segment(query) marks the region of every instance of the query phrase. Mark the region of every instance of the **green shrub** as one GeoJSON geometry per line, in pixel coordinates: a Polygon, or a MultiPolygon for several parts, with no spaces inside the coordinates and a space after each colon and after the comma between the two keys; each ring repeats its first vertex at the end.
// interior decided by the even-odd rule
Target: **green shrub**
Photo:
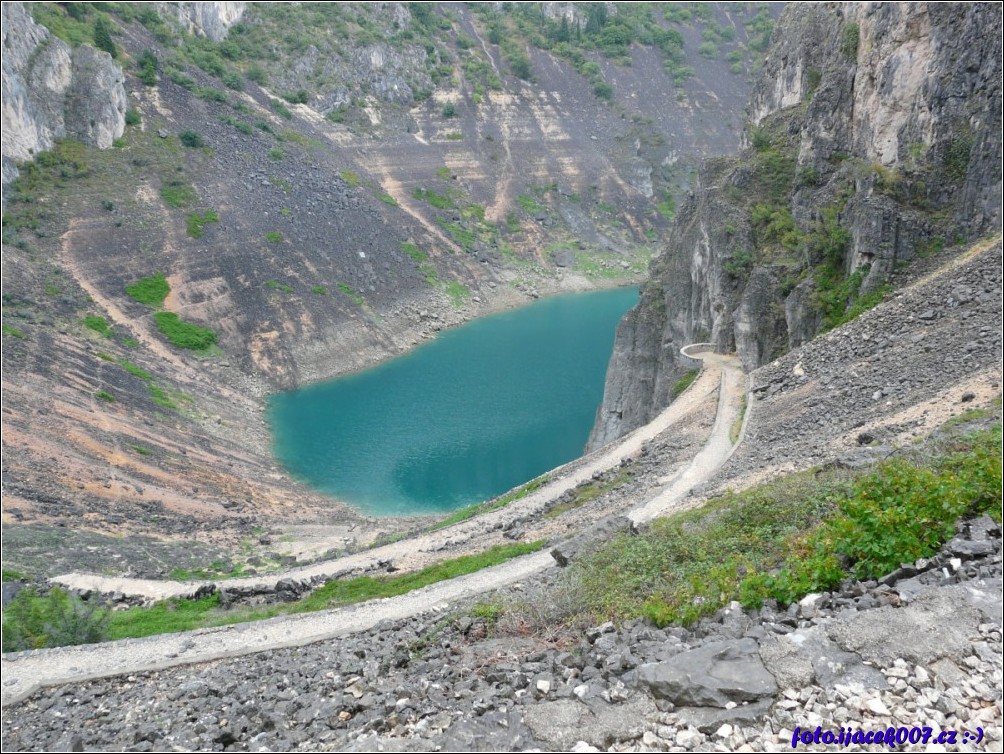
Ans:
{"type": "Polygon", "coordinates": [[[593,91],[594,95],[603,100],[608,101],[613,98],[613,87],[605,81],[598,81],[593,84],[593,91]]]}
{"type": "Polygon", "coordinates": [[[130,108],[126,111],[125,120],[126,125],[131,126],[141,125],[142,119],[139,111],[134,108],[130,108]]]}
{"type": "Polygon", "coordinates": [[[987,513],[1000,519],[1001,461],[1001,426],[989,430],[953,439],[931,453],[884,462],[866,472],[808,470],[738,493],[727,493],[704,507],[656,520],[649,531],[639,536],[623,535],[572,566],[580,578],[584,607],[596,617],[647,617],[661,626],[673,622],[689,623],[738,599],[747,607],[758,607],[769,597],[787,605],[812,592],[831,590],[846,578],[875,579],[905,563],[934,554],[953,533],[958,518],[987,513]]]}
{"type": "Polygon", "coordinates": [[[286,101],[292,104],[307,104],[310,100],[310,93],[305,89],[301,89],[291,92],[284,93],[282,96],[286,101]]]}
{"type": "Polygon", "coordinates": [[[197,148],[205,146],[205,143],[200,134],[191,130],[186,130],[179,133],[179,139],[183,146],[191,148],[197,148]]]}
{"type": "Polygon", "coordinates": [[[149,49],[144,49],[137,59],[136,64],[138,71],[138,78],[147,86],[154,87],[157,82],[157,74],[159,70],[159,61],[155,53],[149,49]]]}
{"type": "Polygon", "coordinates": [[[456,116],[457,112],[456,107],[454,103],[446,103],[443,107],[441,113],[443,118],[451,118],[456,116]]]}
{"type": "Polygon", "coordinates": [[[157,273],[151,276],[141,279],[125,287],[126,293],[137,302],[151,306],[158,307],[162,305],[164,300],[170,292],[170,286],[165,277],[162,273],[157,273]]]}
{"type": "Polygon", "coordinates": [[[269,158],[276,161],[281,161],[285,155],[283,150],[279,148],[272,148],[268,153],[269,158]]]}
{"type": "Polygon", "coordinates": [[[318,295],[327,295],[328,291],[326,287],[322,285],[316,285],[311,288],[311,293],[318,295]]]}
{"type": "Polygon", "coordinates": [[[198,351],[205,351],[215,344],[217,339],[216,333],[210,329],[198,326],[180,319],[175,312],[157,312],[154,316],[155,322],[159,330],[175,347],[198,351]]]}
{"type": "Polygon", "coordinates": [[[106,639],[109,611],[94,603],[86,602],[62,589],[54,588],[44,595],[31,588],[24,588],[3,611],[2,641],[3,651],[8,652],[59,646],[75,645],[99,642],[106,639]]]}
{"type": "Polygon", "coordinates": [[[253,82],[263,86],[268,83],[268,73],[260,66],[256,64],[249,67],[246,73],[247,78],[253,82]]]}
{"type": "Polygon", "coordinates": [[[112,394],[104,390],[100,390],[95,393],[95,397],[101,400],[108,402],[115,402],[116,398],[112,394]]]}
{"type": "Polygon", "coordinates": [[[856,60],[858,52],[860,40],[860,29],[858,25],[854,23],[849,23],[843,29],[841,35],[841,51],[848,60],[856,60]]]}
{"type": "Polygon", "coordinates": [[[265,240],[270,243],[280,243],[283,241],[283,237],[281,233],[277,231],[270,231],[265,234],[265,240]]]}
{"type": "Polygon", "coordinates": [[[103,16],[99,16],[94,20],[93,33],[94,46],[98,49],[107,52],[114,58],[118,57],[118,49],[112,38],[112,27],[109,21],[103,16]]]}
{"type": "Polygon", "coordinates": [[[3,334],[22,339],[26,338],[24,332],[14,327],[3,324],[2,329],[3,334]]]}

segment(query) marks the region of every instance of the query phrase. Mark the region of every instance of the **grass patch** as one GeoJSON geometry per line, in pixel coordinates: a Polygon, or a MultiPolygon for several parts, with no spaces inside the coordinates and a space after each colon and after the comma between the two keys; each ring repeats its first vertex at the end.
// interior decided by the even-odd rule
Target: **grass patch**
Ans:
{"type": "Polygon", "coordinates": [[[534,197],[524,194],[520,194],[517,198],[517,202],[524,211],[529,214],[534,215],[540,214],[546,212],[546,207],[538,202],[534,197]]]}
{"type": "Polygon", "coordinates": [[[435,531],[469,519],[481,514],[497,510],[513,502],[524,498],[542,487],[550,481],[550,475],[544,474],[495,499],[465,507],[457,510],[441,521],[429,527],[426,531],[435,531]]]}
{"type": "Polygon", "coordinates": [[[426,261],[428,258],[428,254],[420,249],[417,245],[411,242],[405,242],[401,243],[401,251],[416,263],[420,263],[426,261]]]}
{"type": "Polygon", "coordinates": [[[362,296],[350,285],[344,282],[338,282],[337,287],[340,292],[351,300],[355,304],[359,306],[363,306],[365,302],[362,296]]]}
{"type": "Polygon", "coordinates": [[[458,308],[464,304],[466,300],[470,297],[471,293],[470,289],[465,285],[457,281],[449,281],[446,285],[445,291],[451,302],[454,307],[458,308]]]}
{"type": "Polygon", "coordinates": [[[389,194],[385,193],[379,193],[377,196],[381,201],[390,206],[397,207],[398,203],[394,197],[389,194]]]}
{"type": "Polygon", "coordinates": [[[154,307],[160,307],[170,292],[170,286],[162,272],[155,275],[141,279],[125,287],[126,293],[137,302],[154,307]]]}
{"type": "Polygon", "coordinates": [[[183,320],[174,312],[157,312],[154,316],[155,322],[161,333],[176,347],[196,351],[206,351],[216,343],[217,335],[213,330],[201,327],[183,320]]]}
{"type": "Polygon", "coordinates": [[[172,409],[176,409],[177,405],[168,392],[162,388],[154,384],[149,384],[148,389],[151,399],[154,403],[163,407],[172,409]]]}
{"type": "Polygon", "coordinates": [[[361,181],[360,176],[352,170],[345,169],[340,172],[341,177],[350,188],[355,188],[359,186],[361,181]]]}
{"type": "Polygon", "coordinates": [[[180,180],[175,179],[169,181],[162,186],[160,190],[161,197],[167,205],[176,208],[184,208],[190,206],[196,202],[198,197],[194,187],[190,184],[180,180]]]}
{"type": "Polygon", "coordinates": [[[8,335],[16,338],[23,339],[26,337],[24,332],[18,329],[8,325],[4,324],[2,326],[2,331],[4,335],[8,335]]]}
{"type": "Polygon", "coordinates": [[[101,400],[108,402],[115,402],[116,398],[109,392],[104,390],[100,390],[95,393],[95,397],[101,400]]]}
{"type": "Polygon", "coordinates": [[[577,486],[574,491],[574,496],[569,500],[557,504],[547,510],[544,517],[551,519],[556,518],[569,511],[581,507],[605,494],[622,486],[631,480],[631,471],[623,467],[611,479],[591,480],[577,486]]]}
{"type": "Polygon", "coordinates": [[[203,213],[191,212],[186,215],[187,236],[198,239],[204,235],[205,225],[219,222],[219,215],[213,210],[207,210],[203,213]]]}
{"type": "Polygon", "coordinates": [[[670,397],[673,401],[688,388],[697,379],[700,369],[692,369],[684,373],[673,385],[670,392],[670,397]]]}
{"type": "Polygon", "coordinates": [[[270,243],[280,243],[283,241],[283,237],[281,233],[277,231],[270,231],[265,234],[265,240],[270,243]]]}
{"type": "Polygon", "coordinates": [[[291,612],[298,613],[314,611],[330,607],[396,596],[445,580],[468,574],[497,565],[510,559],[540,550],[546,543],[542,540],[530,543],[520,543],[495,546],[480,554],[463,556],[429,566],[417,572],[385,577],[359,577],[347,580],[332,581],[294,605],[291,612]]]}
{"type": "Polygon", "coordinates": [[[96,332],[104,337],[111,337],[112,333],[111,327],[106,319],[99,315],[88,315],[83,318],[84,326],[96,332]]]}
{"type": "MultiPolygon", "coordinates": [[[[66,632],[43,634],[35,638],[31,648],[156,635],[265,619],[283,614],[307,613],[337,606],[400,595],[437,582],[472,573],[539,550],[545,545],[543,541],[497,546],[477,555],[462,556],[429,566],[417,572],[381,577],[361,577],[340,581],[332,581],[297,602],[224,611],[220,608],[218,594],[196,600],[173,599],[160,602],[150,607],[135,607],[105,615],[100,630],[82,641],[65,641],[66,632]]],[[[27,622],[23,616],[26,610],[20,607],[4,611],[4,651],[8,651],[8,635],[15,636],[27,622]]],[[[57,608],[44,616],[53,624],[52,613],[69,614],[61,596],[57,608]]],[[[175,571],[171,575],[203,578],[199,571],[175,571]]],[[[41,627],[47,621],[36,618],[30,625],[41,627]]]]}
{"type": "Polygon", "coordinates": [[[751,608],[770,598],[787,605],[809,593],[833,589],[848,577],[868,580],[882,576],[905,562],[933,555],[953,533],[956,519],[985,512],[1000,519],[1001,461],[1001,427],[943,441],[934,448],[919,448],[915,453],[878,464],[869,471],[810,470],[738,493],[729,493],[698,509],[657,520],[649,531],[638,536],[621,535],[591,557],[573,564],[582,585],[583,609],[594,615],[614,618],[647,617],[659,625],[691,622],[737,600],[751,608]]]}
{"type": "Polygon", "coordinates": [[[293,286],[273,280],[266,281],[266,287],[273,290],[277,290],[286,293],[293,293],[294,289],[293,286]]]}
{"type": "Polygon", "coordinates": [[[327,295],[328,291],[326,287],[322,285],[316,285],[311,288],[311,293],[318,295],[327,295]]]}
{"type": "Polygon", "coordinates": [[[132,362],[125,360],[121,360],[119,363],[124,370],[130,374],[144,381],[149,382],[153,380],[153,375],[132,362]]]}
{"type": "Polygon", "coordinates": [[[456,207],[456,204],[449,194],[440,194],[430,189],[426,189],[419,187],[414,190],[413,195],[417,199],[425,201],[432,206],[438,209],[451,209],[456,207]]]}

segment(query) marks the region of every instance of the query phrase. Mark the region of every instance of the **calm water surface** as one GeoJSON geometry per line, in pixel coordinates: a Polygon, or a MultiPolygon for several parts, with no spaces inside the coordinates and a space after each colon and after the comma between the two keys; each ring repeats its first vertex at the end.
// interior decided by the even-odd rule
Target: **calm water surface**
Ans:
{"type": "Polygon", "coordinates": [[[604,377],[618,320],[639,298],[635,288],[558,296],[520,309],[483,318],[449,331],[404,356],[365,371],[274,396],[269,407],[276,455],[293,475],[317,489],[342,499],[375,516],[442,512],[493,497],[581,454],[602,397],[604,377]]]}

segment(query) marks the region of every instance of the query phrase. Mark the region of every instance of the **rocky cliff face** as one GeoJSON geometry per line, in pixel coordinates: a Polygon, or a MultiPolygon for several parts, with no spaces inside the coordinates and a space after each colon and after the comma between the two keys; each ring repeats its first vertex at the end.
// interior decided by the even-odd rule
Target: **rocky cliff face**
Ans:
{"type": "Polygon", "coordinates": [[[157,2],[157,11],[162,17],[176,20],[189,33],[206,37],[217,42],[226,39],[231,26],[240,21],[248,4],[244,2],[157,2]]]}
{"type": "Polygon", "coordinates": [[[40,152],[50,149],[57,138],[70,137],[100,148],[107,148],[123,133],[126,102],[123,72],[108,53],[83,45],[73,49],[34,21],[21,3],[5,3],[2,9],[3,46],[2,83],[2,178],[4,188],[17,176],[16,162],[31,159],[40,152]]]}
{"type": "Polygon", "coordinates": [[[671,400],[672,385],[681,373],[675,354],[686,343],[710,339],[720,351],[737,351],[747,369],[758,367],[881,298],[891,271],[914,258],[1000,228],[1001,196],[1001,9],[990,5],[865,3],[789,6],[750,100],[745,149],[737,159],[716,161],[703,169],[696,189],[679,214],[662,255],[653,264],[639,304],[621,323],[607,379],[606,392],[590,444],[594,448],[648,421],[671,400]]]}

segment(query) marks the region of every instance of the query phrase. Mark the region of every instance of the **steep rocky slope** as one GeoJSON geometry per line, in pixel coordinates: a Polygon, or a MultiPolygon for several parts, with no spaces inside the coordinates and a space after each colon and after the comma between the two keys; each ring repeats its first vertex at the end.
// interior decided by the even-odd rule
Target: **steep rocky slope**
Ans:
{"type": "Polygon", "coordinates": [[[344,525],[345,540],[368,539],[379,527],[287,479],[272,459],[263,406],[268,393],[353,370],[406,350],[450,325],[551,292],[625,283],[638,278],[698,157],[734,149],[755,51],[769,35],[771,9],[710,5],[680,17],[615,7],[589,31],[578,7],[548,4],[500,12],[490,5],[184,3],[33,5],[4,5],[4,90],[4,168],[20,163],[21,175],[4,193],[4,540],[27,554],[57,547],[69,559],[88,552],[88,568],[126,570],[113,535],[151,531],[162,536],[256,541],[263,526],[300,517],[344,525]],[[215,345],[195,351],[173,345],[157,322],[165,312],[211,332],[215,345]],[[83,100],[75,95],[72,60],[100,62],[102,77],[83,100]],[[168,291],[162,303],[137,301],[125,288],[162,277],[168,291]],[[569,34],[569,19],[584,28],[578,41],[569,34]],[[107,111],[97,106],[107,88],[107,111]]]}
{"type": "Polygon", "coordinates": [[[745,151],[736,159],[712,160],[700,173],[699,185],[680,212],[664,252],[654,262],[639,305],[622,321],[591,445],[598,445],[644,423],[669,401],[675,381],[682,375],[676,356],[679,347],[693,341],[712,341],[720,351],[737,351],[747,369],[758,367],[873,304],[887,292],[890,275],[903,265],[957,242],[999,229],[1001,200],[1001,15],[999,6],[918,3],[791,6],[780,20],[786,31],[772,48],[752,95],[745,151]]]}

